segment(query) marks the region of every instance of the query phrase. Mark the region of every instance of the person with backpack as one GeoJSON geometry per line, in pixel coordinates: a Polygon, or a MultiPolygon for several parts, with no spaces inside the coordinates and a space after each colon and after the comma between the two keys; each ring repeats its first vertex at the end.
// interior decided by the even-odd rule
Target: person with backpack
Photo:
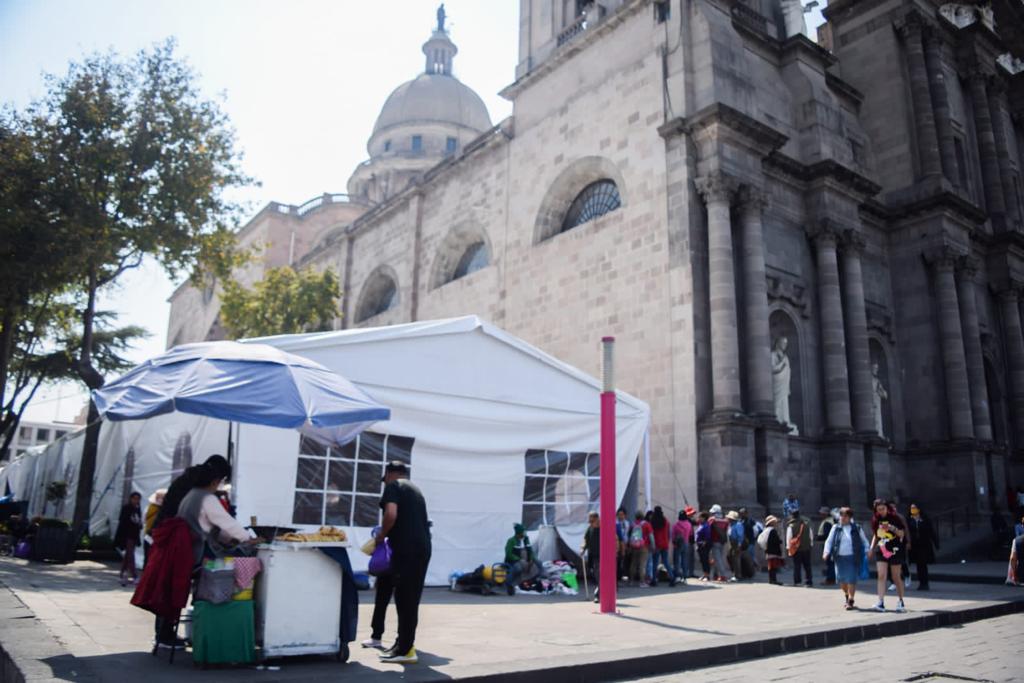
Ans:
{"type": "Polygon", "coordinates": [[[801,515],[798,509],[792,511],[786,527],[786,545],[787,553],[794,561],[793,585],[800,585],[804,572],[806,575],[805,586],[810,587],[814,584],[811,566],[811,557],[812,543],[809,520],[801,515]]]}
{"type": "Polygon", "coordinates": [[[699,581],[706,582],[710,580],[711,562],[710,554],[711,550],[711,537],[710,514],[706,511],[702,511],[699,516],[700,522],[694,536],[694,540],[698,556],[702,569],[702,575],[699,581]]]}
{"type": "Polygon", "coordinates": [[[715,503],[710,510],[712,516],[710,520],[711,530],[711,545],[712,567],[714,574],[714,581],[719,582],[736,581],[736,577],[731,575],[727,558],[730,545],[729,535],[730,521],[724,517],[721,506],[715,503]]]}
{"type": "Polygon", "coordinates": [[[635,514],[635,520],[630,530],[629,541],[630,564],[629,579],[631,583],[635,580],[638,587],[647,587],[645,574],[648,554],[648,539],[653,533],[651,526],[644,518],[644,511],[638,510],[635,514]]]}
{"type": "Polygon", "coordinates": [[[849,507],[842,507],[840,511],[840,518],[838,524],[832,525],[824,544],[823,559],[827,562],[831,560],[834,564],[836,580],[845,596],[844,610],[853,610],[857,586],[868,545],[868,541],[861,527],[853,521],[853,510],[849,507]]]}
{"type": "Polygon", "coordinates": [[[688,507],[679,512],[677,521],[672,528],[673,563],[676,576],[683,585],[687,584],[687,579],[691,574],[690,558],[692,540],[693,536],[693,526],[688,513],[692,514],[692,508],[688,507]]]}
{"type": "Polygon", "coordinates": [[[757,544],[764,552],[769,575],[769,583],[773,585],[782,585],[777,576],[779,569],[784,565],[784,559],[782,553],[782,542],[777,530],[778,520],[775,516],[770,515],[765,519],[764,527],[757,539],[757,544]]]}

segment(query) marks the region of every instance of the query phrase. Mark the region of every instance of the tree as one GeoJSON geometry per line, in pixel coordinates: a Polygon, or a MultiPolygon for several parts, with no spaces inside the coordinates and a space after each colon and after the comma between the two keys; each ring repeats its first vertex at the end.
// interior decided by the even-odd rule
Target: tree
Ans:
{"type": "MultiPolygon", "coordinates": [[[[105,381],[97,356],[97,293],[129,270],[138,267],[148,255],[173,276],[182,271],[196,271],[201,257],[220,252],[231,242],[231,226],[237,223],[238,208],[225,197],[225,190],[250,182],[240,170],[233,131],[218,104],[204,98],[197,87],[196,74],[174,55],[173,40],[124,60],[112,53],[91,56],[72,66],[64,77],[48,77],[48,94],[29,108],[30,132],[44,162],[47,176],[43,185],[48,218],[60,231],[63,242],[51,247],[74,254],[76,269],[69,281],[81,301],[78,331],[80,340],[74,359],[75,372],[91,391],[100,388],[105,381]]],[[[88,520],[99,430],[98,412],[92,403],[80,468],[74,522],[78,524],[88,520]]]]}
{"type": "Polygon", "coordinates": [[[310,268],[298,272],[288,266],[269,269],[250,291],[233,279],[228,279],[224,284],[221,299],[221,321],[233,338],[250,337],[329,330],[340,315],[338,304],[341,293],[338,277],[330,269],[318,274],[310,268]]]}

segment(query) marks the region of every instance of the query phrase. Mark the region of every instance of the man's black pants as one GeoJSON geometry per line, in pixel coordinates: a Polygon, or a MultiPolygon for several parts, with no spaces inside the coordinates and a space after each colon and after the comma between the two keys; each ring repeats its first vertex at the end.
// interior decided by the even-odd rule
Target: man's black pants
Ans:
{"type": "Polygon", "coordinates": [[[801,582],[803,569],[806,574],[806,585],[812,585],[811,554],[811,550],[799,551],[792,557],[794,568],[793,582],[795,586],[801,582]]]}
{"type": "Polygon", "coordinates": [[[406,654],[414,645],[418,619],[418,611],[430,556],[423,557],[392,557],[392,579],[394,583],[394,594],[398,618],[398,637],[395,647],[395,653],[406,654]]]}
{"type": "Polygon", "coordinates": [[[387,608],[394,592],[394,582],[391,574],[386,574],[377,577],[376,584],[375,603],[371,621],[371,638],[378,640],[382,638],[385,627],[385,617],[387,608]]]}

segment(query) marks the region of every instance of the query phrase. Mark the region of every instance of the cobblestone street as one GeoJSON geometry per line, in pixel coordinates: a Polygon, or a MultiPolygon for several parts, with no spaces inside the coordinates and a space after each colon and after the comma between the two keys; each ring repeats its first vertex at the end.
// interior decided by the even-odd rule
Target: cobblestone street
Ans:
{"type": "Polygon", "coordinates": [[[651,683],[687,682],[692,683],[733,683],[759,681],[813,682],[849,680],[870,680],[880,682],[914,681],[942,683],[955,681],[1016,682],[1024,679],[1024,657],[1021,652],[1024,638],[1024,615],[1019,614],[909,635],[762,659],[735,664],[636,680],[651,683]]]}

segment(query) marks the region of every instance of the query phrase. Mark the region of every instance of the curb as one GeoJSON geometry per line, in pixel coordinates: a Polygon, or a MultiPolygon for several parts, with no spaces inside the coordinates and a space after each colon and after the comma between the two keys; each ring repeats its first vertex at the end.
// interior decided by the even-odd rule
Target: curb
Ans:
{"type": "Polygon", "coordinates": [[[894,620],[841,627],[826,632],[812,628],[786,631],[767,637],[763,634],[737,638],[735,642],[724,645],[712,645],[679,651],[671,651],[647,649],[620,651],[618,658],[596,661],[592,658],[572,657],[536,662],[539,666],[512,672],[474,675],[468,666],[465,676],[453,675],[453,679],[472,682],[485,681],[492,683],[582,682],[623,680],[742,662],[763,657],[787,654],[910,634],[1024,612],[1024,598],[1011,601],[985,604],[966,609],[906,615],[894,620]]]}

